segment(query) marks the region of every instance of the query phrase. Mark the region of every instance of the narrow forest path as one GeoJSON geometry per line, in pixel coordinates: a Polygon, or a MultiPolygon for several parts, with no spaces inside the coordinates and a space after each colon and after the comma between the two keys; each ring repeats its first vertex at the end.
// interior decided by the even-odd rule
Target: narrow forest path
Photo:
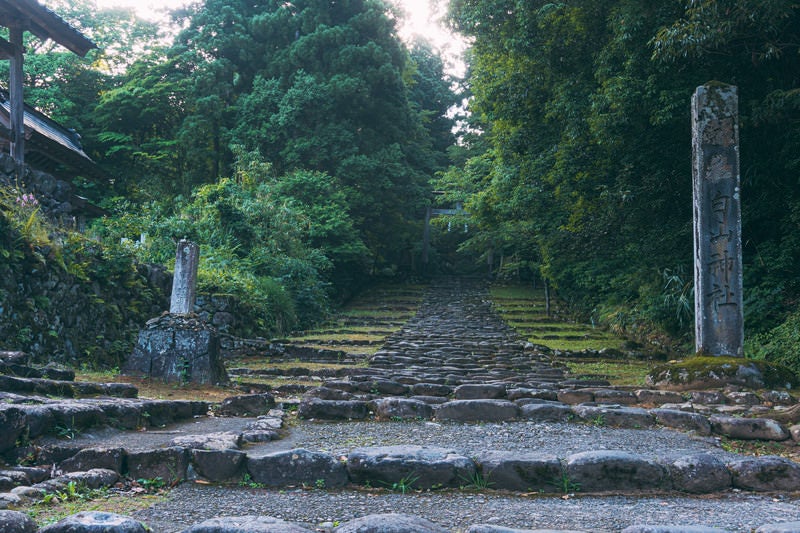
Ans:
{"type": "MultiPolygon", "coordinates": [[[[670,525],[669,531],[713,531],[750,531],[767,524],[800,521],[800,464],[776,455],[795,448],[786,427],[761,417],[797,403],[787,391],[710,390],[681,393],[610,383],[616,376],[571,374],[565,360],[599,356],[600,349],[622,342],[587,327],[546,319],[515,296],[493,290],[479,280],[444,279],[427,286],[382,288],[359,300],[324,327],[228,363],[237,388],[252,393],[229,405],[253,405],[274,394],[278,409],[256,419],[232,415],[222,407],[210,405],[217,416],[197,416],[208,403],[133,399],[45,401],[25,408],[28,417],[65,408],[62,418],[90,409],[119,417],[129,408],[140,431],[123,431],[105,426],[74,431],[67,439],[49,433],[28,447],[51,464],[47,472],[104,467],[125,478],[121,491],[130,489],[131,478],[144,486],[159,478],[174,486],[145,509],[125,511],[157,532],[176,533],[209,519],[220,519],[234,532],[230,516],[270,516],[313,531],[334,531],[337,525],[388,513],[402,513],[431,524],[403,529],[367,529],[363,531],[508,533],[509,529],[614,532],[645,524],[670,525]],[[575,343],[576,353],[545,346],[535,340],[575,343]],[[188,422],[170,423],[176,411],[186,411],[188,422]]],[[[9,394],[19,406],[28,400],[9,394]]],[[[57,486],[63,477],[42,482],[57,486]]],[[[798,524],[780,531],[800,531],[798,524]]]]}
{"type": "MultiPolygon", "coordinates": [[[[453,279],[434,283],[413,307],[417,312],[385,338],[385,342],[361,361],[336,368],[337,375],[320,379],[304,395],[286,438],[253,449],[253,456],[269,456],[281,450],[312,450],[347,459],[350,469],[357,459],[374,467],[372,482],[361,480],[360,487],[323,488],[324,483],[274,490],[254,482],[249,486],[211,486],[184,483],[171,492],[169,500],[137,513],[136,517],[164,531],[179,531],[182,526],[216,516],[249,514],[268,515],[320,529],[375,513],[406,513],[427,519],[450,531],[502,531],[513,528],[616,532],[636,524],[669,524],[680,530],[691,525],[733,531],[749,531],[765,524],[800,520],[798,493],[742,491],[719,481],[720,466],[737,460],[709,430],[686,431],[703,416],[694,414],[670,425],[688,424],[679,431],[663,427],[667,421],[637,406],[686,399],[675,393],[608,386],[603,379],[575,379],[565,374],[564,364],[553,364],[552,354],[529,342],[499,316],[484,282],[453,279]],[[439,487],[426,482],[427,468],[442,468],[442,460],[420,455],[417,445],[426,450],[443,450],[475,461],[480,470],[439,487]],[[555,479],[543,482],[533,471],[549,461],[559,465],[555,479]],[[680,483],[681,474],[707,482],[670,490],[670,483],[680,483]],[[686,457],[699,458],[700,472],[679,470],[686,457]]],[[[394,304],[385,304],[355,313],[386,329],[394,304]]],[[[326,339],[312,332],[316,348],[326,339]]],[[[366,322],[349,321],[347,327],[362,327],[366,322]]]]}

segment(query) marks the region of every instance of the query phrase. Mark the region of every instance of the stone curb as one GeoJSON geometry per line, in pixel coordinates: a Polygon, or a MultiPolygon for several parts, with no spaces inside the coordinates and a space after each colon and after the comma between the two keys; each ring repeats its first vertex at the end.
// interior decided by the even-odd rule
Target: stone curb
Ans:
{"type": "MultiPolygon", "coordinates": [[[[693,432],[704,437],[714,434],[734,439],[782,441],[792,439],[800,440],[800,430],[795,426],[789,427],[768,417],[739,417],[716,414],[706,415],[666,406],[647,409],[626,404],[622,405],[595,401],[596,391],[559,391],[559,401],[522,397],[514,401],[493,398],[473,399],[449,399],[440,402],[438,397],[387,397],[369,400],[306,398],[300,403],[298,414],[301,418],[323,420],[348,420],[373,418],[379,420],[434,420],[448,422],[499,422],[515,420],[556,421],[575,421],[602,426],[637,429],[657,426],[693,432]]],[[[334,384],[338,389],[347,388],[349,381],[334,384]]],[[[619,399],[619,395],[608,395],[609,398],[619,399]]],[[[322,387],[316,391],[333,390],[322,387]]]]}
{"type": "Polygon", "coordinates": [[[204,401],[171,400],[118,399],[92,399],[48,401],[41,399],[41,403],[0,404],[0,425],[11,430],[0,435],[0,454],[15,453],[22,458],[31,451],[24,446],[17,448],[18,441],[28,441],[54,431],[77,432],[93,427],[108,425],[127,430],[150,426],[162,426],[173,422],[207,414],[211,404],[204,401]]]}
{"type": "Polygon", "coordinates": [[[87,449],[60,464],[85,469],[25,486],[24,479],[4,498],[0,493],[0,505],[13,506],[20,497],[41,498],[43,492],[56,490],[70,480],[81,480],[97,484],[113,484],[121,474],[138,480],[159,478],[168,485],[201,478],[213,482],[248,481],[271,488],[314,487],[319,489],[342,487],[350,483],[405,492],[420,489],[455,488],[492,489],[546,494],[579,493],[615,494],[644,491],[713,494],[736,488],[753,492],[800,491],[800,465],[783,457],[773,456],[752,457],[723,454],[698,453],[658,460],[622,451],[608,450],[581,452],[561,458],[550,455],[498,451],[488,452],[472,459],[445,448],[414,446],[386,446],[353,449],[347,456],[335,457],[327,453],[296,449],[255,457],[234,449],[201,450],[177,447],[131,452],[120,449],[87,449]],[[98,477],[98,472],[111,474],[98,477]]]}
{"type": "MultiPolygon", "coordinates": [[[[396,513],[366,515],[340,524],[324,523],[312,526],[290,522],[269,516],[222,516],[206,520],[184,529],[182,533],[238,533],[249,532],[272,533],[309,533],[313,531],[327,533],[383,532],[388,533],[448,533],[448,529],[419,516],[396,513]]],[[[5,533],[68,533],[101,531],[105,533],[146,533],[152,531],[146,524],[127,516],[114,513],[98,511],[83,512],[68,516],[55,523],[38,529],[34,521],[24,513],[13,511],[0,511],[0,529],[5,533]]],[[[671,524],[647,525],[628,526],[620,533],[727,533],[727,530],[701,525],[671,524]]],[[[585,533],[586,530],[525,529],[512,528],[491,524],[475,524],[466,529],[466,533],[585,533]]],[[[784,523],[766,524],[756,529],[756,533],[797,533],[800,529],[800,522],[786,522],[784,523]]]]}

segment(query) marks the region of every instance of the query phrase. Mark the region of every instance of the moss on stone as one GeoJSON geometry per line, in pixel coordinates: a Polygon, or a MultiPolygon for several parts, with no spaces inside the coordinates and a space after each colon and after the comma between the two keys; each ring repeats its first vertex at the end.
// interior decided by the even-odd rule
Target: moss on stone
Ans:
{"type": "Polygon", "coordinates": [[[647,377],[647,384],[663,388],[686,389],[721,386],[730,384],[747,386],[753,388],[791,388],[797,386],[798,382],[797,376],[784,366],[761,360],[752,360],[736,357],[714,357],[701,355],[661,365],[653,369],[647,377]]]}

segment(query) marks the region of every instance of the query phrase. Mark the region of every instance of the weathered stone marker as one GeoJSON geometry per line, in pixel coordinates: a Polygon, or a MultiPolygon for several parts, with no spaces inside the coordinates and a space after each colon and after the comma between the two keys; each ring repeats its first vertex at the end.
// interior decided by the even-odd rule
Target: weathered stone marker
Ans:
{"type": "Polygon", "coordinates": [[[219,334],[215,328],[193,313],[196,297],[196,284],[199,259],[199,248],[197,244],[182,239],[178,244],[169,312],[148,321],[145,328],[139,334],[137,344],[123,367],[123,374],[159,378],[171,382],[219,383],[229,381],[220,354],[219,334]]]}
{"type": "Polygon", "coordinates": [[[742,261],[737,89],[733,86],[712,82],[697,88],[692,100],[694,247],[695,311],[696,352],[716,356],[743,356],[742,261]]]}
{"type": "Polygon", "coordinates": [[[196,285],[199,260],[199,248],[197,244],[186,240],[181,240],[177,247],[176,258],[170,304],[170,314],[188,314],[193,312],[196,299],[196,285]]]}

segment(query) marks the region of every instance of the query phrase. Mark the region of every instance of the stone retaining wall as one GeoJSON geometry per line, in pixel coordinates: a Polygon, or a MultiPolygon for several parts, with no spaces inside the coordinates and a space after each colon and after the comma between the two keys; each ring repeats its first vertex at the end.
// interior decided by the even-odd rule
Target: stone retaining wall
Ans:
{"type": "MultiPolygon", "coordinates": [[[[84,363],[119,366],[133,348],[138,330],[150,319],[168,309],[172,277],[163,266],[137,264],[129,257],[105,251],[93,243],[53,236],[52,239],[61,239],[66,249],[57,252],[52,246],[30,247],[0,219],[0,253],[2,260],[0,266],[0,336],[3,340],[3,349],[28,351],[41,361],[52,361],[79,366],[84,363]]],[[[6,154],[0,154],[0,185],[17,190],[17,194],[32,194],[40,213],[55,224],[71,229],[83,229],[85,201],[76,196],[72,184],[46,173],[26,167],[24,178],[18,181],[14,176],[15,162],[6,154]]],[[[230,295],[201,295],[195,311],[223,332],[233,334],[257,330],[253,321],[239,315],[237,301],[230,295]]]]}
{"type": "MultiPolygon", "coordinates": [[[[324,452],[293,449],[253,457],[238,449],[242,434],[225,434],[200,437],[188,447],[176,445],[144,451],[129,451],[122,448],[84,448],[43,467],[14,467],[0,471],[0,487],[12,496],[0,495],[0,502],[15,503],[16,497],[37,500],[83,472],[113,471],[113,484],[120,475],[136,479],[159,479],[167,485],[188,481],[239,483],[245,478],[253,486],[284,489],[297,488],[333,489],[357,485],[398,491],[449,489],[468,490],[501,490],[548,495],[569,494],[625,494],[660,493],[713,494],[735,489],[756,492],[800,492],[800,465],[780,456],[742,456],[726,453],[696,453],[667,458],[654,458],[616,450],[586,451],[563,457],[532,452],[525,453],[497,450],[469,458],[452,449],[406,445],[357,448],[345,456],[337,457],[324,452]]],[[[181,437],[186,444],[193,439],[181,437]]]]}

